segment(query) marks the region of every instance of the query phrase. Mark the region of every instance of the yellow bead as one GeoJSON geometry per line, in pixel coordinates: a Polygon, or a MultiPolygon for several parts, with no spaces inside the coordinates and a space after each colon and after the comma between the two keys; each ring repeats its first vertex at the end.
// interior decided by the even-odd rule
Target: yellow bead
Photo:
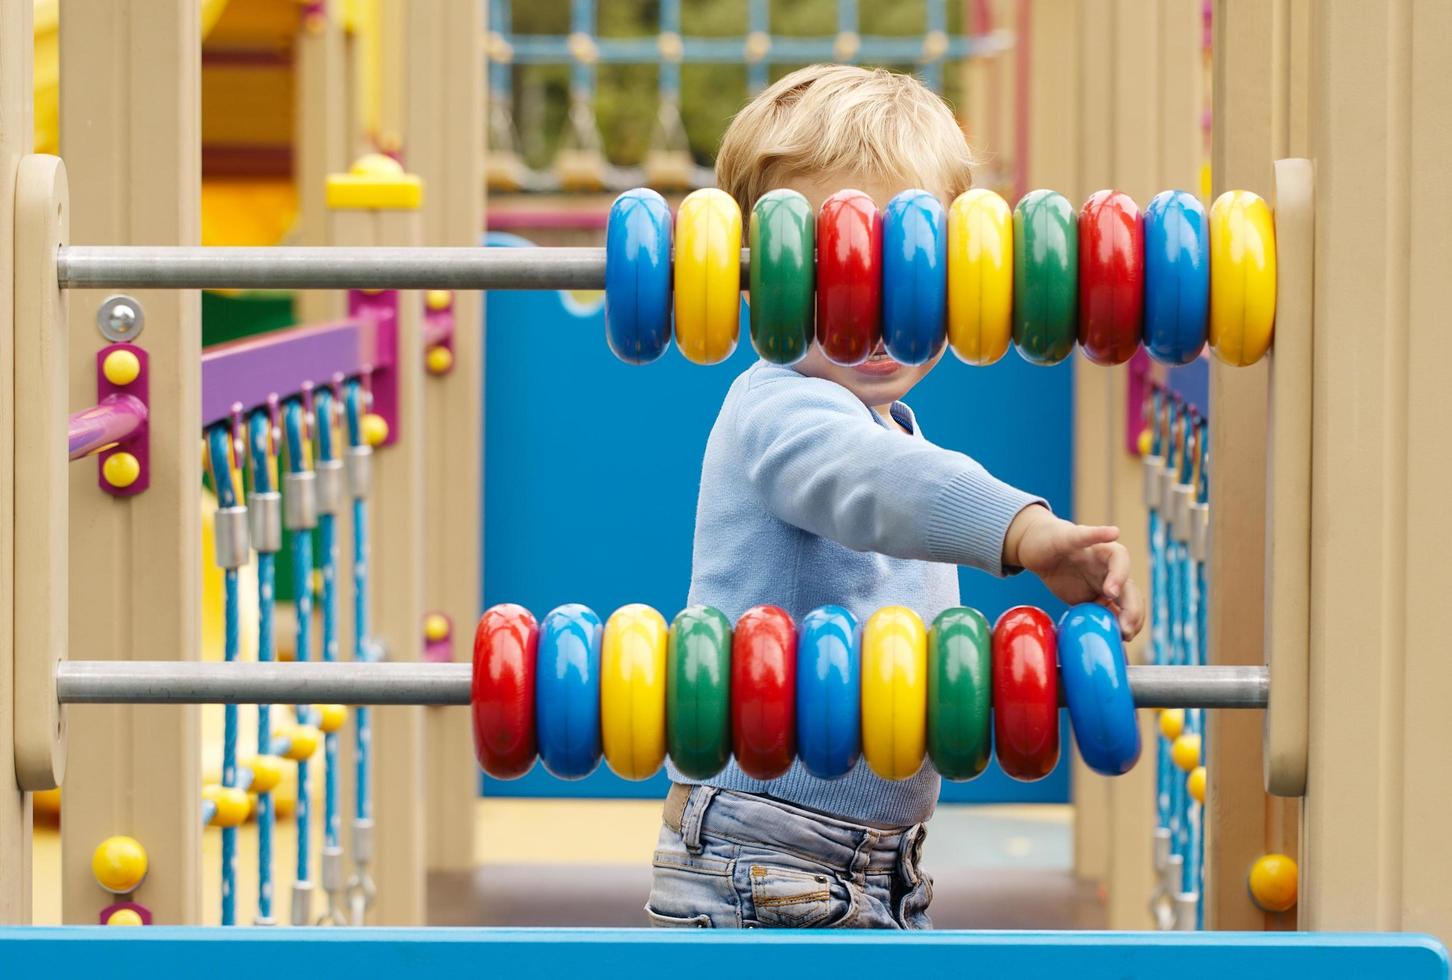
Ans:
{"type": "Polygon", "coordinates": [[[387,420],[381,416],[373,413],[366,413],[361,420],[361,432],[364,442],[371,447],[376,447],[383,444],[387,440],[389,433],[389,426],[387,420]]]}
{"type": "Polygon", "coordinates": [[[453,294],[451,290],[435,289],[426,291],[425,296],[426,308],[431,311],[441,311],[449,308],[452,302],[453,294]]]}
{"type": "Polygon", "coordinates": [[[708,188],[694,191],[682,201],[677,213],[673,300],[675,315],[675,335],[678,349],[690,361],[702,365],[715,364],[730,356],[738,342],[739,325],[742,216],[734,199],[720,189],[708,188]]]}
{"type": "Polygon", "coordinates": [[[1182,734],[1184,726],[1184,708],[1169,708],[1162,711],[1159,718],[1159,727],[1163,736],[1173,742],[1182,734]]]}
{"type": "Polygon", "coordinates": [[[139,479],[141,471],[140,463],[136,456],[128,452],[118,452],[109,456],[102,465],[102,475],[109,485],[118,489],[124,489],[131,486],[139,479]]]}
{"type": "Polygon", "coordinates": [[[1196,733],[1184,733],[1174,740],[1171,749],[1171,758],[1179,768],[1188,773],[1201,763],[1201,736],[1196,733]]]}
{"type": "Polygon", "coordinates": [[[1152,436],[1148,429],[1143,429],[1139,434],[1136,445],[1139,455],[1143,457],[1149,455],[1152,448],[1152,436]]]}
{"type": "Polygon", "coordinates": [[[104,889],[115,894],[126,894],[138,887],[146,875],[148,864],[146,851],[138,841],[131,837],[118,835],[108,838],[101,842],[93,853],[92,870],[97,883],[104,889]]]}
{"type": "Polygon", "coordinates": [[[1193,768],[1189,775],[1186,783],[1189,794],[1197,803],[1204,805],[1207,775],[1204,765],[1193,768]]]}
{"type": "Polygon", "coordinates": [[[926,746],[927,678],[927,629],[915,611],[901,606],[887,606],[870,616],[863,629],[861,643],[861,738],[863,757],[874,773],[886,780],[908,779],[922,767],[926,746]]]}
{"type": "Polygon", "coordinates": [[[136,910],[129,908],[121,908],[113,912],[106,921],[107,926],[143,926],[143,920],[136,910]]]}
{"type": "Polygon", "coordinates": [[[141,369],[140,360],[133,351],[125,349],[116,349],[107,354],[103,362],[102,372],[108,383],[118,386],[128,386],[139,377],[141,369]]]}
{"type": "Polygon", "coordinates": [[[1298,868],[1295,860],[1283,854],[1267,854],[1258,859],[1253,865],[1248,878],[1248,885],[1252,901],[1262,910],[1270,912],[1285,912],[1297,904],[1298,882],[1298,868]]]}
{"type": "Polygon", "coordinates": [[[268,793],[275,789],[281,780],[283,775],[282,760],[274,755],[262,755],[245,762],[243,766],[252,772],[252,781],[249,790],[254,793],[268,793]]]}
{"type": "Polygon", "coordinates": [[[660,613],[647,605],[631,604],[616,610],[606,622],[601,640],[600,695],[602,750],[609,767],[626,780],[643,780],[655,774],[665,758],[666,670],[668,627],[660,613]]]}
{"type": "Polygon", "coordinates": [[[976,188],[962,193],[949,207],[947,239],[947,328],[949,341],[958,357],[970,365],[987,365],[998,361],[1008,350],[1012,337],[1013,273],[1013,221],[1011,209],[999,195],[988,189],[976,188]]]}
{"type": "Polygon", "coordinates": [[[318,727],[324,734],[330,734],[341,730],[346,723],[348,715],[346,706],[338,704],[318,705],[318,727]]]}
{"type": "Polygon", "coordinates": [[[307,725],[296,725],[280,733],[281,737],[287,740],[286,750],[283,754],[284,758],[295,761],[301,761],[309,758],[316,752],[322,735],[317,728],[307,725]]]}
{"type": "Polygon", "coordinates": [[[451,370],[454,362],[454,355],[450,348],[440,345],[429,349],[426,355],[426,366],[429,373],[436,376],[446,374],[451,370]]]}
{"type": "Polygon", "coordinates": [[[1276,304],[1277,255],[1273,216],[1266,201],[1248,191],[1227,191],[1213,202],[1209,215],[1211,293],[1208,338],[1212,350],[1222,362],[1231,366],[1248,366],[1261,358],[1272,343],[1276,304]]]}
{"type": "Polygon", "coordinates": [[[450,637],[451,631],[450,621],[446,615],[437,612],[426,615],[424,631],[426,640],[432,643],[442,642],[450,637]]]}
{"type": "Polygon", "coordinates": [[[228,787],[213,784],[203,787],[202,798],[214,804],[214,812],[210,822],[212,826],[227,827],[240,826],[248,817],[251,807],[250,800],[246,792],[236,787],[228,787]]]}

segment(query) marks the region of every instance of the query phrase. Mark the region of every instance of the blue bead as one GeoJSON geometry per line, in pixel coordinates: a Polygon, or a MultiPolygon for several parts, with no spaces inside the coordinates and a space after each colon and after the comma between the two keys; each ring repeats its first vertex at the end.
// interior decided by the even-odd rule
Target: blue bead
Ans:
{"type": "Polygon", "coordinates": [[[1207,212],[1195,197],[1183,191],[1164,191],[1154,197],[1144,212],[1145,283],[1144,324],[1144,345],[1154,359],[1169,365],[1186,365],[1198,357],[1207,340],[1210,260],[1207,212]]]}
{"type": "Polygon", "coordinates": [[[1120,631],[1114,615],[1101,605],[1086,603],[1071,607],[1062,617],[1057,630],[1062,687],[1075,739],[1084,762],[1093,770],[1104,775],[1120,775],[1132,768],[1140,756],[1141,743],[1120,631]]]}
{"type": "Polygon", "coordinates": [[[562,779],[581,779],[597,768],[601,757],[600,716],[600,656],[603,625],[597,614],[583,605],[569,604],[553,609],[539,625],[536,676],[536,732],[539,757],[549,772],[562,779]]]}
{"type": "Polygon", "coordinates": [[[859,630],[855,617],[843,607],[828,605],[812,611],[801,622],[798,636],[796,705],[798,754],[802,763],[811,774],[823,779],[840,778],[851,770],[860,756],[860,703],[859,630]]]}
{"type": "Polygon", "coordinates": [[[937,198],[923,190],[902,191],[889,202],[883,216],[882,249],[882,335],[887,352],[902,364],[922,364],[942,351],[946,338],[946,260],[947,243],[945,211],[937,198]]]}
{"type": "Polygon", "coordinates": [[[616,199],[609,212],[606,235],[605,311],[606,339],[613,353],[626,362],[640,364],[654,361],[662,355],[671,339],[671,213],[662,195],[644,188],[627,191],[616,199]]]}

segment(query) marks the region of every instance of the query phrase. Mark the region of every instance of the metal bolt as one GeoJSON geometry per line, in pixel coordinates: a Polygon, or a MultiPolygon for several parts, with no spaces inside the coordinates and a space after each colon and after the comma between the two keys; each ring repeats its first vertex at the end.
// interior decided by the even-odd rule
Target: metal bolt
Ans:
{"type": "Polygon", "coordinates": [[[145,321],[142,305],[133,297],[121,293],[107,298],[97,311],[97,326],[103,337],[113,342],[130,342],[136,339],[143,330],[145,321]]]}

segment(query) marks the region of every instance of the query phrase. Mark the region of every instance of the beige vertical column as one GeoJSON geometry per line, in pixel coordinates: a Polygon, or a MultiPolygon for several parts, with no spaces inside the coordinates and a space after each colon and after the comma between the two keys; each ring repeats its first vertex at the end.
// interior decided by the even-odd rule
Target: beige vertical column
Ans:
{"type": "MultiPolygon", "coordinates": [[[[1248,367],[1228,367],[1211,359],[1210,538],[1207,621],[1209,662],[1216,664],[1264,664],[1265,545],[1268,384],[1268,362],[1248,367]]],[[[1304,153],[1304,112],[1297,109],[1293,54],[1297,32],[1304,27],[1304,4],[1279,0],[1266,4],[1217,3],[1214,9],[1214,123],[1212,173],[1215,194],[1231,188],[1252,190],[1271,201],[1274,159],[1304,153]]],[[[1296,852],[1296,803],[1265,796],[1262,780],[1262,714],[1224,711],[1212,713],[1207,726],[1208,783],[1205,816],[1205,923],[1211,929],[1291,928],[1295,926],[1295,912],[1269,915],[1255,907],[1247,895],[1246,876],[1255,859],[1270,851],[1296,852]]]]}
{"type": "MultiPolygon", "coordinates": [[[[197,244],[199,234],[200,159],[199,110],[200,43],[197,4],[191,0],[61,0],[61,148],[70,176],[73,242],[80,244],[197,244]]],[[[147,326],[137,342],[148,351],[150,380],[150,489],[133,497],[117,499],[98,489],[95,465],[72,465],[70,493],[71,655],[87,659],[196,659],[200,643],[200,323],[197,291],[136,291],[147,326]]],[[[96,844],[113,833],[134,836],[148,849],[150,871],[135,896],[162,923],[196,923],[200,918],[199,731],[195,706],[88,706],[71,709],[69,767],[63,791],[63,917],[69,923],[93,922],[110,899],[91,878],[90,859],[96,844]]],[[[106,343],[96,330],[96,310],[104,294],[79,292],[71,294],[71,410],[95,401],[95,351],[106,343]]]]}
{"type": "MultiPolygon", "coordinates": [[[[424,431],[422,305],[418,291],[397,292],[396,382],[398,412],[393,431],[396,442],[375,448],[373,486],[369,499],[370,581],[374,637],[390,662],[420,661],[423,651],[424,431]]],[[[374,874],[378,895],[369,921],[392,926],[421,925],[425,916],[424,717],[421,705],[374,708],[373,746],[374,874]]],[[[421,237],[420,182],[389,159],[374,155],[359,161],[344,182],[329,180],[333,242],[350,246],[415,246],[421,237]],[[346,195],[335,195],[335,184],[345,182],[352,186],[346,195]]]]}
{"type": "Polygon", "coordinates": [[[1442,757],[1452,737],[1452,672],[1442,620],[1452,532],[1446,489],[1452,478],[1452,414],[1446,394],[1446,292],[1452,200],[1445,174],[1452,147],[1452,65],[1444,52],[1452,15],[1445,3],[1407,1],[1383,4],[1329,3],[1312,5],[1310,58],[1311,156],[1316,162],[1315,346],[1313,379],[1310,742],[1307,796],[1304,801],[1301,924],[1314,929],[1404,929],[1452,935],[1452,891],[1445,880],[1452,853],[1441,816],[1452,802],[1452,773],[1442,757]]]}
{"type": "MultiPolygon", "coordinates": [[[[8,422],[0,427],[0,531],[0,924],[29,924],[31,920],[31,843],[32,813],[29,795],[18,791],[15,773],[13,690],[14,512],[14,434],[8,422]]],[[[0,378],[10,379],[13,369],[14,312],[12,306],[15,258],[13,250],[14,195],[19,157],[30,152],[33,138],[32,65],[33,32],[31,3],[0,4],[0,298],[0,378]]],[[[0,383],[0,418],[14,419],[14,385],[0,383]]]]}
{"type": "MultiPolygon", "coordinates": [[[[315,0],[301,18],[294,44],[295,91],[293,177],[298,196],[298,244],[316,246],[329,245],[325,185],[326,175],[343,170],[348,165],[348,120],[352,105],[345,86],[343,33],[341,23],[341,0],[315,0]]],[[[344,312],[344,294],[330,290],[307,290],[296,293],[297,320],[306,324],[338,319],[344,312]]]]}
{"type": "MultiPolygon", "coordinates": [[[[478,246],[483,229],[483,149],[484,75],[479,39],[482,35],[481,4],[422,0],[408,5],[405,27],[404,154],[410,168],[422,177],[430,190],[424,208],[424,242],[429,245],[478,246]]],[[[451,623],[450,650],[454,660],[471,660],[471,640],[481,601],[483,377],[482,293],[458,292],[451,297],[454,328],[451,366],[424,381],[426,504],[425,604],[429,614],[441,614],[451,623]]],[[[428,785],[428,866],[432,869],[465,869],[474,865],[474,823],[479,775],[473,756],[469,714],[466,708],[431,708],[426,710],[428,785]]]]}

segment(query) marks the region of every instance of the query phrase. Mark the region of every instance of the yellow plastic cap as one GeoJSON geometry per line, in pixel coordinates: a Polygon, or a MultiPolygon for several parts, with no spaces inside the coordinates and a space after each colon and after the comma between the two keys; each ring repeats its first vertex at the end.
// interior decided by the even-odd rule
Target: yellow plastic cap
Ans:
{"type": "Polygon", "coordinates": [[[1173,742],[1182,734],[1184,726],[1184,708],[1169,708],[1162,711],[1159,717],[1159,727],[1163,736],[1173,742]]]}
{"type": "Polygon", "coordinates": [[[452,302],[453,294],[451,290],[443,289],[432,289],[425,292],[425,300],[426,308],[431,311],[441,311],[449,308],[452,302]]]}
{"type": "Polygon", "coordinates": [[[366,413],[361,420],[361,432],[364,442],[371,447],[376,447],[383,444],[387,440],[389,433],[389,426],[387,420],[380,415],[373,413],[366,413]]]}
{"type": "Polygon", "coordinates": [[[1136,446],[1138,453],[1141,457],[1148,456],[1153,446],[1151,432],[1147,429],[1142,429],[1138,436],[1136,446]]]}
{"type": "Polygon", "coordinates": [[[433,612],[426,616],[424,628],[425,638],[428,642],[435,643],[449,639],[451,632],[451,625],[447,616],[441,613],[433,612]]]}
{"type": "Polygon", "coordinates": [[[139,479],[141,472],[140,463],[136,456],[128,452],[117,452],[109,456],[102,465],[102,475],[109,485],[118,489],[124,489],[133,485],[139,479]]]}
{"type": "Polygon", "coordinates": [[[446,374],[452,369],[454,358],[452,350],[444,346],[436,346],[429,349],[426,355],[426,366],[429,373],[436,376],[446,374]]]}
{"type": "Polygon", "coordinates": [[[1197,803],[1204,804],[1207,775],[1205,766],[1197,766],[1188,775],[1186,784],[1188,793],[1197,803]]]}
{"type": "Polygon", "coordinates": [[[106,920],[106,926],[143,926],[143,921],[140,915],[134,908],[122,908],[114,911],[106,920]]]}
{"type": "Polygon", "coordinates": [[[288,740],[287,750],[283,754],[285,758],[295,761],[302,761],[309,758],[316,752],[322,735],[316,727],[305,725],[297,725],[285,731],[282,736],[288,740]]]}
{"type": "Polygon", "coordinates": [[[214,812],[210,823],[214,826],[225,827],[236,827],[245,822],[251,811],[251,802],[246,792],[236,787],[228,787],[212,784],[203,787],[202,798],[214,803],[214,812]]]}
{"type": "Polygon", "coordinates": [[[125,349],[116,349],[107,354],[102,364],[102,374],[111,385],[126,386],[135,381],[140,375],[141,367],[139,358],[133,351],[125,349]]]}
{"type": "Polygon", "coordinates": [[[100,887],[115,894],[125,894],[135,890],[145,877],[149,865],[145,849],[135,838],[119,835],[104,839],[93,852],[92,863],[93,874],[100,887]]]}
{"type": "Polygon", "coordinates": [[[1188,773],[1201,763],[1201,736],[1196,733],[1184,733],[1174,740],[1171,749],[1171,758],[1179,768],[1188,773]]]}
{"type": "Polygon", "coordinates": [[[318,717],[318,727],[323,733],[328,734],[334,733],[342,729],[347,720],[347,710],[345,706],[338,704],[317,705],[318,717]]]}
{"type": "Polygon", "coordinates": [[[1285,912],[1297,904],[1298,884],[1298,868],[1295,860],[1284,854],[1267,854],[1258,859],[1253,865],[1248,878],[1248,886],[1252,900],[1261,909],[1268,912],[1285,912]]]}
{"type": "Polygon", "coordinates": [[[274,755],[261,755],[250,760],[243,764],[252,772],[252,782],[249,790],[254,793],[269,793],[275,789],[282,779],[283,772],[281,759],[274,755]]]}
{"type": "Polygon", "coordinates": [[[418,175],[404,173],[401,165],[391,157],[377,153],[364,155],[357,160],[346,174],[330,174],[326,180],[326,203],[328,208],[338,210],[417,210],[422,206],[423,182],[418,175]]]}

